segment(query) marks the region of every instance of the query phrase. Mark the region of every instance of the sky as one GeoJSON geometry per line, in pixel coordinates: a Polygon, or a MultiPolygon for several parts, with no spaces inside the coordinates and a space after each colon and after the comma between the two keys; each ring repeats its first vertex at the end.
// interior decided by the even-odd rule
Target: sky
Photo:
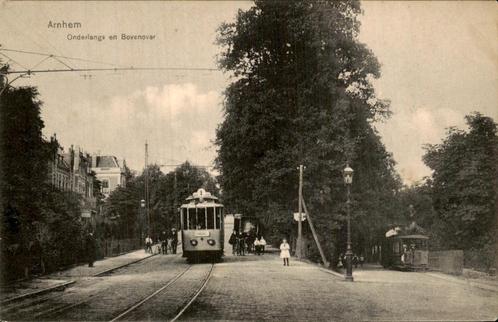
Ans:
{"type": "MultiPolygon", "coordinates": [[[[475,110],[498,120],[498,58],[498,15],[496,2],[423,2],[365,1],[363,7],[362,25],[359,39],[370,47],[381,63],[382,76],[374,82],[379,97],[391,100],[392,118],[375,124],[388,151],[392,152],[397,164],[397,169],[406,184],[416,183],[431,173],[421,160],[424,144],[440,142],[449,126],[465,127],[464,116],[475,110]]],[[[149,143],[149,161],[165,165],[179,164],[187,159],[197,165],[212,165],[217,151],[213,143],[216,128],[223,119],[223,92],[229,81],[229,76],[219,71],[157,71],[83,72],[40,74],[16,81],[13,85],[33,85],[38,87],[43,102],[42,117],[45,123],[44,136],[49,137],[54,133],[66,149],[71,145],[78,146],[85,151],[124,158],[132,169],[141,170],[144,165],[144,143],[149,143]]],[[[216,69],[216,57],[220,50],[216,42],[216,30],[221,23],[233,21],[238,10],[250,8],[251,1],[174,2],[11,2],[0,0],[0,43],[3,48],[40,52],[99,61],[95,63],[64,59],[65,63],[74,68],[97,67],[195,67],[216,69]],[[77,29],[56,29],[47,27],[50,22],[80,22],[82,27],[77,29]],[[106,35],[104,41],[68,39],[68,35],[89,35],[106,35]],[[154,40],[120,40],[122,33],[133,35],[155,35],[154,40]],[[110,40],[109,35],[117,35],[119,40],[110,40]]],[[[33,66],[45,57],[11,52],[1,52],[13,59],[10,63],[14,69],[33,66]]],[[[38,68],[60,68],[65,66],[51,58],[41,63],[38,68]]]]}

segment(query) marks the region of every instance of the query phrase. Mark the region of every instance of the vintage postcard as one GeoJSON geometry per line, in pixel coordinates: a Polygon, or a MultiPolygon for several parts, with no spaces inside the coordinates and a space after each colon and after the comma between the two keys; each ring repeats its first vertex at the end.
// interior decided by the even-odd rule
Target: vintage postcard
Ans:
{"type": "Polygon", "coordinates": [[[495,321],[498,317],[498,90],[498,5],[496,1],[257,0],[248,1],[0,1],[0,321],[168,321],[185,320],[351,321],[362,320],[397,321],[495,321]]]}

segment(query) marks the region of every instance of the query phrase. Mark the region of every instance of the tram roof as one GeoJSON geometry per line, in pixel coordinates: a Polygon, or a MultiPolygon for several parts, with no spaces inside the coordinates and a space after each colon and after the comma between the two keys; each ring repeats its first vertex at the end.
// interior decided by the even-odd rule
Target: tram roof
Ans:
{"type": "Polygon", "coordinates": [[[223,207],[223,205],[219,203],[211,202],[205,202],[201,203],[190,203],[181,205],[181,208],[200,208],[217,207],[223,207]]]}

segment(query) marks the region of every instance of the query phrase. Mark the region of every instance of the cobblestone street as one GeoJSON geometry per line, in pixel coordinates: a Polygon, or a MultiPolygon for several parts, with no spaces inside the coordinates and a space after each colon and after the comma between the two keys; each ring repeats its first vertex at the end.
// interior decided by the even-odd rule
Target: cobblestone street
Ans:
{"type": "Polygon", "coordinates": [[[428,274],[380,270],[354,271],[355,283],[344,282],[342,278],[326,272],[315,266],[293,260],[290,267],[284,267],[276,255],[264,255],[264,256],[226,257],[224,263],[217,265],[208,286],[197,300],[196,305],[183,315],[183,319],[241,320],[377,320],[495,320],[498,315],[498,292],[481,289],[434,277],[428,274]]]}
{"type": "Polygon", "coordinates": [[[106,321],[114,320],[139,321],[158,321],[171,320],[176,317],[182,320],[376,320],[495,320],[498,315],[498,288],[492,283],[477,282],[438,273],[425,273],[390,271],[371,266],[354,271],[355,283],[345,282],[340,274],[326,270],[318,266],[292,259],[289,267],[283,266],[277,254],[237,256],[226,256],[222,262],[213,265],[208,263],[189,264],[179,255],[158,255],[136,262],[134,258],[141,256],[141,251],[97,263],[99,267],[108,267],[130,261],[130,265],[118,268],[97,277],[92,274],[81,275],[82,267],[76,267],[56,275],[60,277],[78,275],[76,281],[64,290],[55,290],[2,307],[2,319],[13,320],[106,321]]]}

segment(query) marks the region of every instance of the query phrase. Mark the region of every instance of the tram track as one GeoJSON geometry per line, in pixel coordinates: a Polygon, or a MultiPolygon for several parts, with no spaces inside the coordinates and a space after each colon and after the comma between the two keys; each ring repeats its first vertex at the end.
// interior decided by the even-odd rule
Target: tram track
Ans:
{"type": "MultiPolygon", "coordinates": [[[[54,289],[53,291],[41,294],[37,296],[29,297],[4,305],[0,309],[1,320],[52,320],[60,317],[72,310],[76,310],[100,297],[104,296],[108,290],[107,288],[81,296],[73,288],[87,287],[105,280],[102,278],[111,278],[117,275],[124,274],[138,270],[138,263],[142,264],[145,261],[141,260],[124,265],[105,272],[105,274],[98,274],[98,276],[91,276],[77,283],[78,286],[72,287],[69,291],[69,295],[66,290],[54,289]]],[[[171,258],[173,262],[179,258],[178,255],[171,258]]],[[[149,261],[154,257],[148,257],[145,262],[149,261]]]]}
{"type": "Polygon", "coordinates": [[[190,265],[184,270],[171,279],[164,285],[143,299],[128,308],[117,316],[113,318],[110,322],[125,320],[137,320],[137,318],[133,318],[133,314],[140,319],[151,320],[160,320],[177,321],[189,308],[196,300],[206,287],[214,271],[215,263],[210,263],[199,286],[194,288],[193,292],[189,292],[188,283],[189,282],[187,274],[190,271],[194,280],[198,281],[198,277],[195,275],[200,273],[192,270],[197,270],[203,272],[200,265],[190,265]],[[153,308],[155,307],[153,301],[158,301],[162,303],[161,295],[166,300],[170,294],[164,294],[169,292],[174,296],[176,291],[181,289],[189,294],[177,294],[175,299],[180,305],[172,305],[168,308],[166,304],[161,307],[161,312],[157,312],[154,316],[149,315],[155,310],[148,308],[143,308],[147,305],[153,308]],[[182,281],[182,278],[186,278],[186,281],[182,281]]]}

